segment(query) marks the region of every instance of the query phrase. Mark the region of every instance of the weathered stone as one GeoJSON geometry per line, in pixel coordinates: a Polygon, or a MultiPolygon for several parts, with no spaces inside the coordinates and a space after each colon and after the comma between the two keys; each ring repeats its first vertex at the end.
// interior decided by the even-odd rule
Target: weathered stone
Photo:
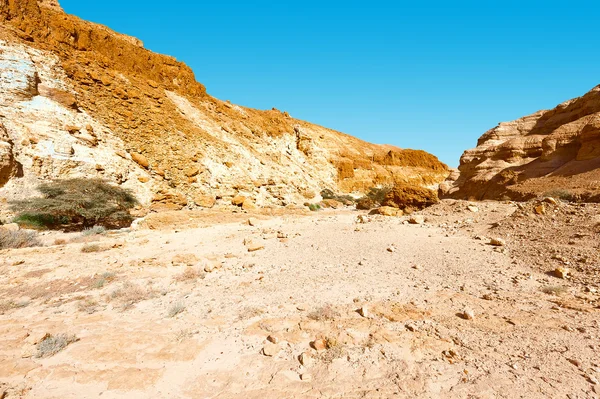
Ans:
{"type": "Polygon", "coordinates": [[[499,238],[491,238],[489,244],[493,246],[501,247],[506,245],[506,243],[503,239],[499,238]]]}
{"type": "Polygon", "coordinates": [[[425,222],[425,217],[421,215],[413,215],[409,218],[408,222],[411,224],[418,224],[418,225],[426,223],[425,222]]]}
{"type": "Polygon", "coordinates": [[[144,168],[148,168],[150,164],[146,157],[143,155],[139,153],[135,152],[131,152],[130,155],[133,161],[137,163],[139,165],[144,168]]]}
{"type": "Polygon", "coordinates": [[[262,352],[265,356],[272,357],[277,355],[281,350],[281,349],[278,344],[271,343],[267,343],[263,348],[262,352]]]}

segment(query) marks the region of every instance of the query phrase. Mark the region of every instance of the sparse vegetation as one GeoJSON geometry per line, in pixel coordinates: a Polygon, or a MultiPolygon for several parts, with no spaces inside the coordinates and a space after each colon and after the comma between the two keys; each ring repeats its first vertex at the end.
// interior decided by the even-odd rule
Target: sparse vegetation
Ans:
{"type": "Polygon", "coordinates": [[[64,239],[55,239],[54,241],[54,245],[58,246],[63,245],[64,245],[68,242],[64,239]]]}
{"type": "Polygon", "coordinates": [[[316,203],[313,203],[308,205],[310,211],[317,211],[321,210],[321,208],[320,204],[316,203]]]}
{"type": "Polygon", "coordinates": [[[168,313],[168,317],[171,318],[181,313],[185,310],[185,306],[183,303],[179,302],[178,302],[171,307],[168,313]]]}
{"type": "Polygon", "coordinates": [[[95,280],[93,284],[94,288],[98,289],[102,288],[108,283],[114,280],[116,275],[114,274],[116,273],[109,272],[105,272],[95,280]]]}
{"type": "Polygon", "coordinates": [[[52,335],[48,336],[39,343],[37,347],[38,351],[37,352],[36,357],[40,358],[49,357],[54,355],[61,351],[65,348],[70,344],[79,340],[75,335],[60,334],[56,335],[52,335]]]}
{"type": "Polygon", "coordinates": [[[545,294],[559,296],[564,294],[567,292],[567,288],[564,286],[546,286],[541,289],[545,294]]]}
{"type": "Polygon", "coordinates": [[[341,316],[339,312],[333,308],[331,304],[327,304],[323,306],[308,314],[308,318],[318,321],[333,320],[341,316]]]}
{"type": "Polygon", "coordinates": [[[199,279],[203,279],[205,277],[205,273],[202,271],[195,267],[187,267],[183,272],[175,277],[174,280],[179,282],[192,281],[199,279]]]}
{"type": "Polygon", "coordinates": [[[0,314],[4,314],[6,312],[10,310],[22,308],[29,306],[29,302],[27,301],[16,302],[12,301],[2,301],[4,302],[0,302],[0,314]]]}
{"type": "Polygon", "coordinates": [[[109,298],[111,300],[119,300],[122,304],[122,309],[126,310],[130,308],[137,303],[150,298],[154,296],[155,292],[150,289],[146,289],[130,282],[125,282],[122,287],[112,292],[109,298]]]}
{"type": "Polygon", "coordinates": [[[87,237],[97,235],[101,235],[105,234],[107,230],[104,226],[95,226],[91,228],[87,228],[83,230],[82,235],[83,237],[87,237]]]}
{"type": "Polygon", "coordinates": [[[325,199],[332,199],[340,202],[346,204],[344,203],[350,202],[354,203],[356,201],[355,198],[349,195],[342,195],[334,193],[331,189],[325,189],[320,192],[322,198],[325,199]]]}
{"type": "Polygon", "coordinates": [[[88,297],[78,302],[78,310],[85,313],[92,314],[96,312],[98,310],[99,304],[97,301],[90,297],[88,297]]]}
{"type": "Polygon", "coordinates": [[[96,244],[87,244],[82,247],[81,250],[82,253],[92,253],[99,252],[103,251],[103,248],[96,244]]]}
{"type": "Polygon", "coordinates": [[[38,237],[37,233],[33,231],[29,231],[19,230],[14,231],[5,229],[0,229],[0,249],[7,249],[11,248],[15,249],[22,248],[42,246],[42,244],[38,237]]]}
{"type": "Polygon", "coordinates": [[[571,192],[567,190],[563,189],[554,189],[543,193],[543,197],[551,197],[557,199],[563,200],[569,202],[576,202],[577,200],[577,196],[571,192]]]}
{"type": "Polygon", "coordinates": [[[11,209],[20,213],[15,220],[19,224],[37,228],[61,228],[79,230],[91,227],[95,225],[109,227],[122,227],[130,224],[132,220],[129,210],[138,203],[131,192],[120,187],[114,186],[100,179],[69,179],[67,180],[59,180],[49,183],[41,184],[38,188],[42,196],[25,200],[11,202],[11,209]]]}

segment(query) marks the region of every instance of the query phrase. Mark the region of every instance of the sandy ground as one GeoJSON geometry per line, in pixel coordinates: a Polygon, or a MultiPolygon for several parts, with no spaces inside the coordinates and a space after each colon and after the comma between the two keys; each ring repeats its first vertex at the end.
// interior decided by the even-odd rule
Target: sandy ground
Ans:
{"type": "MultiPolygon", "coordinates": [[[[48,247],[0,251],[0,397],[14,398],[454,398],[599,398],[600,391],[600,299],[596,274],[586,274],[586,265],[596,265],[596,258],[589,254],[581,272],[574,267],[571,278],[560,279],[547,273],[557,266],[543,261],[554,244],[550,236],[540,248],[526,245],[546,224],[520,223],[545,218],[554,231],[560,230],[551,214],[528,216],[532,209],[519,209],[516,204],[485,202],[470,210],[465,202],[446,201],[423,212],[425,224],[409,224],[406,217],[367,216],[364,212],[331,210],[308,214],[256,216],[255,227],[246,223],[247,215],[210,215],[180,213],[173,219],[163,217],[139,229],[83,238],[76,234],[51,233],[43,237],[48,247]],[[55,354],[46,352],[47,335],[68,334],[73,342],[55,354]],[[489,238],[503,238],[505,246],[489,246],[489,238]]],[[[598,251],[589,247],[599,236],[592,230],[578,242],[569,241],[573,254],[598,251]]],[[[587,219],[597,214],[597,208],[587,209],[587,219]]]]}

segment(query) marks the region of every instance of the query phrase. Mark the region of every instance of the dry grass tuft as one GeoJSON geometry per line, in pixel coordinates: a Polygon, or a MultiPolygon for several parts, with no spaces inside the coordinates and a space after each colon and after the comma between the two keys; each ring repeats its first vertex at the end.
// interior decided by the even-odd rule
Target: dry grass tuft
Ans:
{"type": "Polygon", "coordinates": [[[49,357],[54,355],[61,351],[65,348],[70,344],[79,340],[75,335],[60,334],[53,336],[52,334],[39,343],[37,347],[38,351],[35,357],[42,358],[49,357]]]}
{"type": "Polygon", "coordinates": [[[174,277],[174,280],[179,282],[194,281],[200,279],[204,279],[206,275],[206,273],[205,272],[193,267],[187,267],[182,273],[174,277]]]}
{"type": "Polygon", "coordinates": [[[82,247],[81,250],[82,253],[92,253],[104,251],[105,249],[96,244],[87,244],[82,247]]]}
{"type": "Polygon", "coordinates": [[[98,289],[103,288],[106,284],[115,280],[116,274],[112,272],[105,272],[94,281],[93,286],[94,288],[98,289]]]}
{"type": "Polygon", "coordinates": [[[43,246],[41,242],[38,238],[37,232],[20,230],[13,231],[0,228],[0,249],[14,249],[43,246]]]}
{"type": "Polygon", "coordinates": [[[122,303],[122,309],[125,310],[130,309],[134,305],[139,302],[152,298],[155,294],[154,290],[150,289],[146,289],[138,285],[129,282],[125,282],[122,287],[112,292],[109,298],[111,300],[116,300],[122,303]]]}
{"type": "Polygon", "coordinates": [[[333,320],[340,317],[342,315],[331,306],[333,305],[327,304],[323,306],[308,314],[308,318],[313,320],[320,321],[326,321],[333,320]]]}
{"type": "Polygon", "coordinates": [[[3,314],[8,311],[16,309],[23,308],[28,306],[30,302],[26,301],[17,302],[11,301],[4,301],[0,302],[0,314],[3,314]]]}
{"type": "Polygon", "coordinates": [[[546,294],[551,295],[559,296],[565,294],[567,291],[567,287],[563,286],[546,286],[541,289],[542,292],[546,294]]]}
{"type": "Polygon", "coordinates": [[[186,308],[184,304],[180,302],[178,302],[171,307],[168,313],[168,317],[170,318],[174,317],[179,314],[183,312],[186,308]]]}
{"type": "Polygon", "coordinates": [[[91,314],[95,313],[98,309],[100,305],[97,301],[90,297],[88,297],[83,300],[79,301],[78,306],[78,310],[81,312],[88,313],[86,314],[91,314]]]}

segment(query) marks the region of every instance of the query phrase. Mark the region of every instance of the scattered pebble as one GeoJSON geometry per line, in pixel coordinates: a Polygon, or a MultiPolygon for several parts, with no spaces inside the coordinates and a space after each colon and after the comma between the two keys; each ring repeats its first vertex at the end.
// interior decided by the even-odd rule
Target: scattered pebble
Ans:
{"type": "Polygon", "coordinates": [[[463,318],[466,320],[472,320],[475,318],[475,314],[473,310],[469,308],[465,308],[461,314],[462,318],[463,318]]]}
{"type": "Polygon", "coordinates": [[[280,346],[274,343],[269,343],[264,346],[262,351],[264,355],[268,357],[272,357],[276,355],[281,351],[280,346]]]}
{"type": "Polygon", "coordinates": [[[503,239],[499,238],[491,238],[489,244],[493,246],[498,246],[498,247],[507,245],[506,244],[506,243],[503,239]]]}

